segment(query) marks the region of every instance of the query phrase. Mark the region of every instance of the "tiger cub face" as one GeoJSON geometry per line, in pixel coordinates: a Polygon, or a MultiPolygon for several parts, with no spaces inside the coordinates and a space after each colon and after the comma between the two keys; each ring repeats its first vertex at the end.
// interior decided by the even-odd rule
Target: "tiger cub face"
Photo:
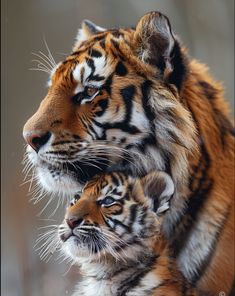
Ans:
{"type": "Polygon", "coordinates": [[[174,185],[170,176],[163,172],[155,171],[150,173],[141,179],[136,179],[119,172],[109,173],[93,178],[85,187],[81,195],[77,195],[71,203],[67,210],[63,224],[59,228],[59,235],[62,242],[62,251],[75,260],[79,262],[95,262],[109,259],[117,261],[122,258],[132,259],[142,252],[154,247],[154,239],[159,236],[162,214],[169,209],[169,201],[174,192],[174,185]]]}

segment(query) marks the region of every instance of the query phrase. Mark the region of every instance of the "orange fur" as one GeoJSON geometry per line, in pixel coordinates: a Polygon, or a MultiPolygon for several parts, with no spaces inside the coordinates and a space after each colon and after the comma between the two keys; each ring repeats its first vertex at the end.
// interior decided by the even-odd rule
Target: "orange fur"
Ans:
{"type": "MultiPolygon", "coordinates": [[[[52,84],[46,97],[35,114],[26,124],[24,128],[25,132],[38,131],[45,132],[49,131],[54,134],[57,140],[69,140],[72,134],[78,135],[82,139],[86,139],[87,131],[82,123],[82,119],[89,123],[93,121],[95,111],[101,110],[97,103],[108,96],[106,89],[90,103],[74,107],[71,98],[78,83],[71,78],[71,73],[77,64],[82,62],[89,57],[89,50],[92,48],[107,56],[107,62],[112,73],[120,59],[124,60],[129,73],[126,77],[113,76],[112,87],[112,102],[109,107],[111,114],[107,122],[112,122],[115,118],[115,113],[118,109],[125,113],[123,102],[120,98],[120,90],[130,85],[134,85],[136,89],[134,100],[138,106],[141,101],[140,87],[146,81],[150,81],[152,85],[153,99],[151,107],[158,112],[156,116],[164,118],[165,114],[157,109],[164,104],[174,104],[168,115],[177,119],[174,124],[181,133],[175,142],[162,139],[157,142],[174,152],[170,166],[172,177],[175,182],[178,194],[175,200],[175,207],[181,206],[180,202],[194,205],[182,217],[170,238],[174,252],[177,253],[177,248],[188,242],[190,233],[183,233],[189,224],[196,229],[201,222],[206,226],[201,233],[212,233],[216,223],[219,230],[215,238],[214,249],[197,283],[198,290],[217,295],[221,290],[228,294],[232,286],[234,277],[234,136],[234,130],[228,114],[229,109],[223,97],[223,91],[221,85],[213,80],[207,71],[206,67],[196,61],[189,61],[185,50],[181,49],[182,55],[187,68],[187,73],[184,78],[182,88],[178,91],[174,84],[169,84],[167,79],[170,77],[171,69],[167,68],[162,76],[159,70],[150,64],[142,61],[138,55],[142,52],[138,49],[141,43],[140,34],[144,23],[156,15],[151,14],[137,25],[137,30],[112,30],[90,35],[88,40],[75,44],[73,52],[56,71],[52,78],[52,84]],[[201,206],[195,216],[193,211],[196,206],[201,206]],[[66,134],[61,135],[61,131],[66,134]]],[[[132,134],[129,139],[134,139],[132,134]]]]}

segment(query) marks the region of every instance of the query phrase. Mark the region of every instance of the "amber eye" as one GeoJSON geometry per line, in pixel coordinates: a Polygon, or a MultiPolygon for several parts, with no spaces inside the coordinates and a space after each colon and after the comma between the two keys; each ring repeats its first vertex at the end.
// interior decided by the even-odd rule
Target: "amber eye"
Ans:
{"type": "Polygon", "coordinates": [[[98,91],[98,89],[96,88],[91,87],[87,87],[86,90],[87,95],[90,97],[94,96],[98,91]]]}
{"type": "Polygon", "coordinates": [[[97,88],[93,87],[86,87],[85,86],[84,91],[78,93],[72,97],[73,102],[76,104],[84,104],[89,102],[101,91],[97,88]]]}

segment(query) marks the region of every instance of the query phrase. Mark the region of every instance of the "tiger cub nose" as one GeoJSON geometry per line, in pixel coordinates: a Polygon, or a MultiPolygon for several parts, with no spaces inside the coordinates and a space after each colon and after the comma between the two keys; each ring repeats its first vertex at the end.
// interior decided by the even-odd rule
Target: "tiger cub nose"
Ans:
{"type": "Polygon", "coordinates": [[[47,143],[51,136],[51,133],[49,132],[33,131],[29,131],[31,132],[23,132],[23,136],[26,142],[37,152],[39,152],[40,148],[47,143]]]}
{"type": "Polygon", "coordinates": [[[66,219],[66,222],[70,228],[71,229],[73,230],[74,228],[80,225],[83,220],[84,219],[66,219]]]}

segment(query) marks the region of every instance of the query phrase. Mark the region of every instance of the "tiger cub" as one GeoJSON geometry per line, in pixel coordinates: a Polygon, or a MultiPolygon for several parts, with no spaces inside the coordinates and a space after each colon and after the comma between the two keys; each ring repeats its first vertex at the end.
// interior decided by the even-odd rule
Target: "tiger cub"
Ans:
{"type": "Polygon", "coordinates": [[[83,278],[79,284],[73,296],[151,296],[196,295],[195,291],[177,269],[175,260],[169,256],[168,246],[161,232],[161,226],[164,214],[170,207],[170,199],[174,192],[174,185],[170,176],[163,172],[154,171],[142,178],[137,179],[121,172],[107,173],[93,178],[85,187],[81,195],[76,196],[67,210],[63,224],[59,226],[59,235],[62,242],[61,247],[62,251],[80,265],[83,278]]]}

